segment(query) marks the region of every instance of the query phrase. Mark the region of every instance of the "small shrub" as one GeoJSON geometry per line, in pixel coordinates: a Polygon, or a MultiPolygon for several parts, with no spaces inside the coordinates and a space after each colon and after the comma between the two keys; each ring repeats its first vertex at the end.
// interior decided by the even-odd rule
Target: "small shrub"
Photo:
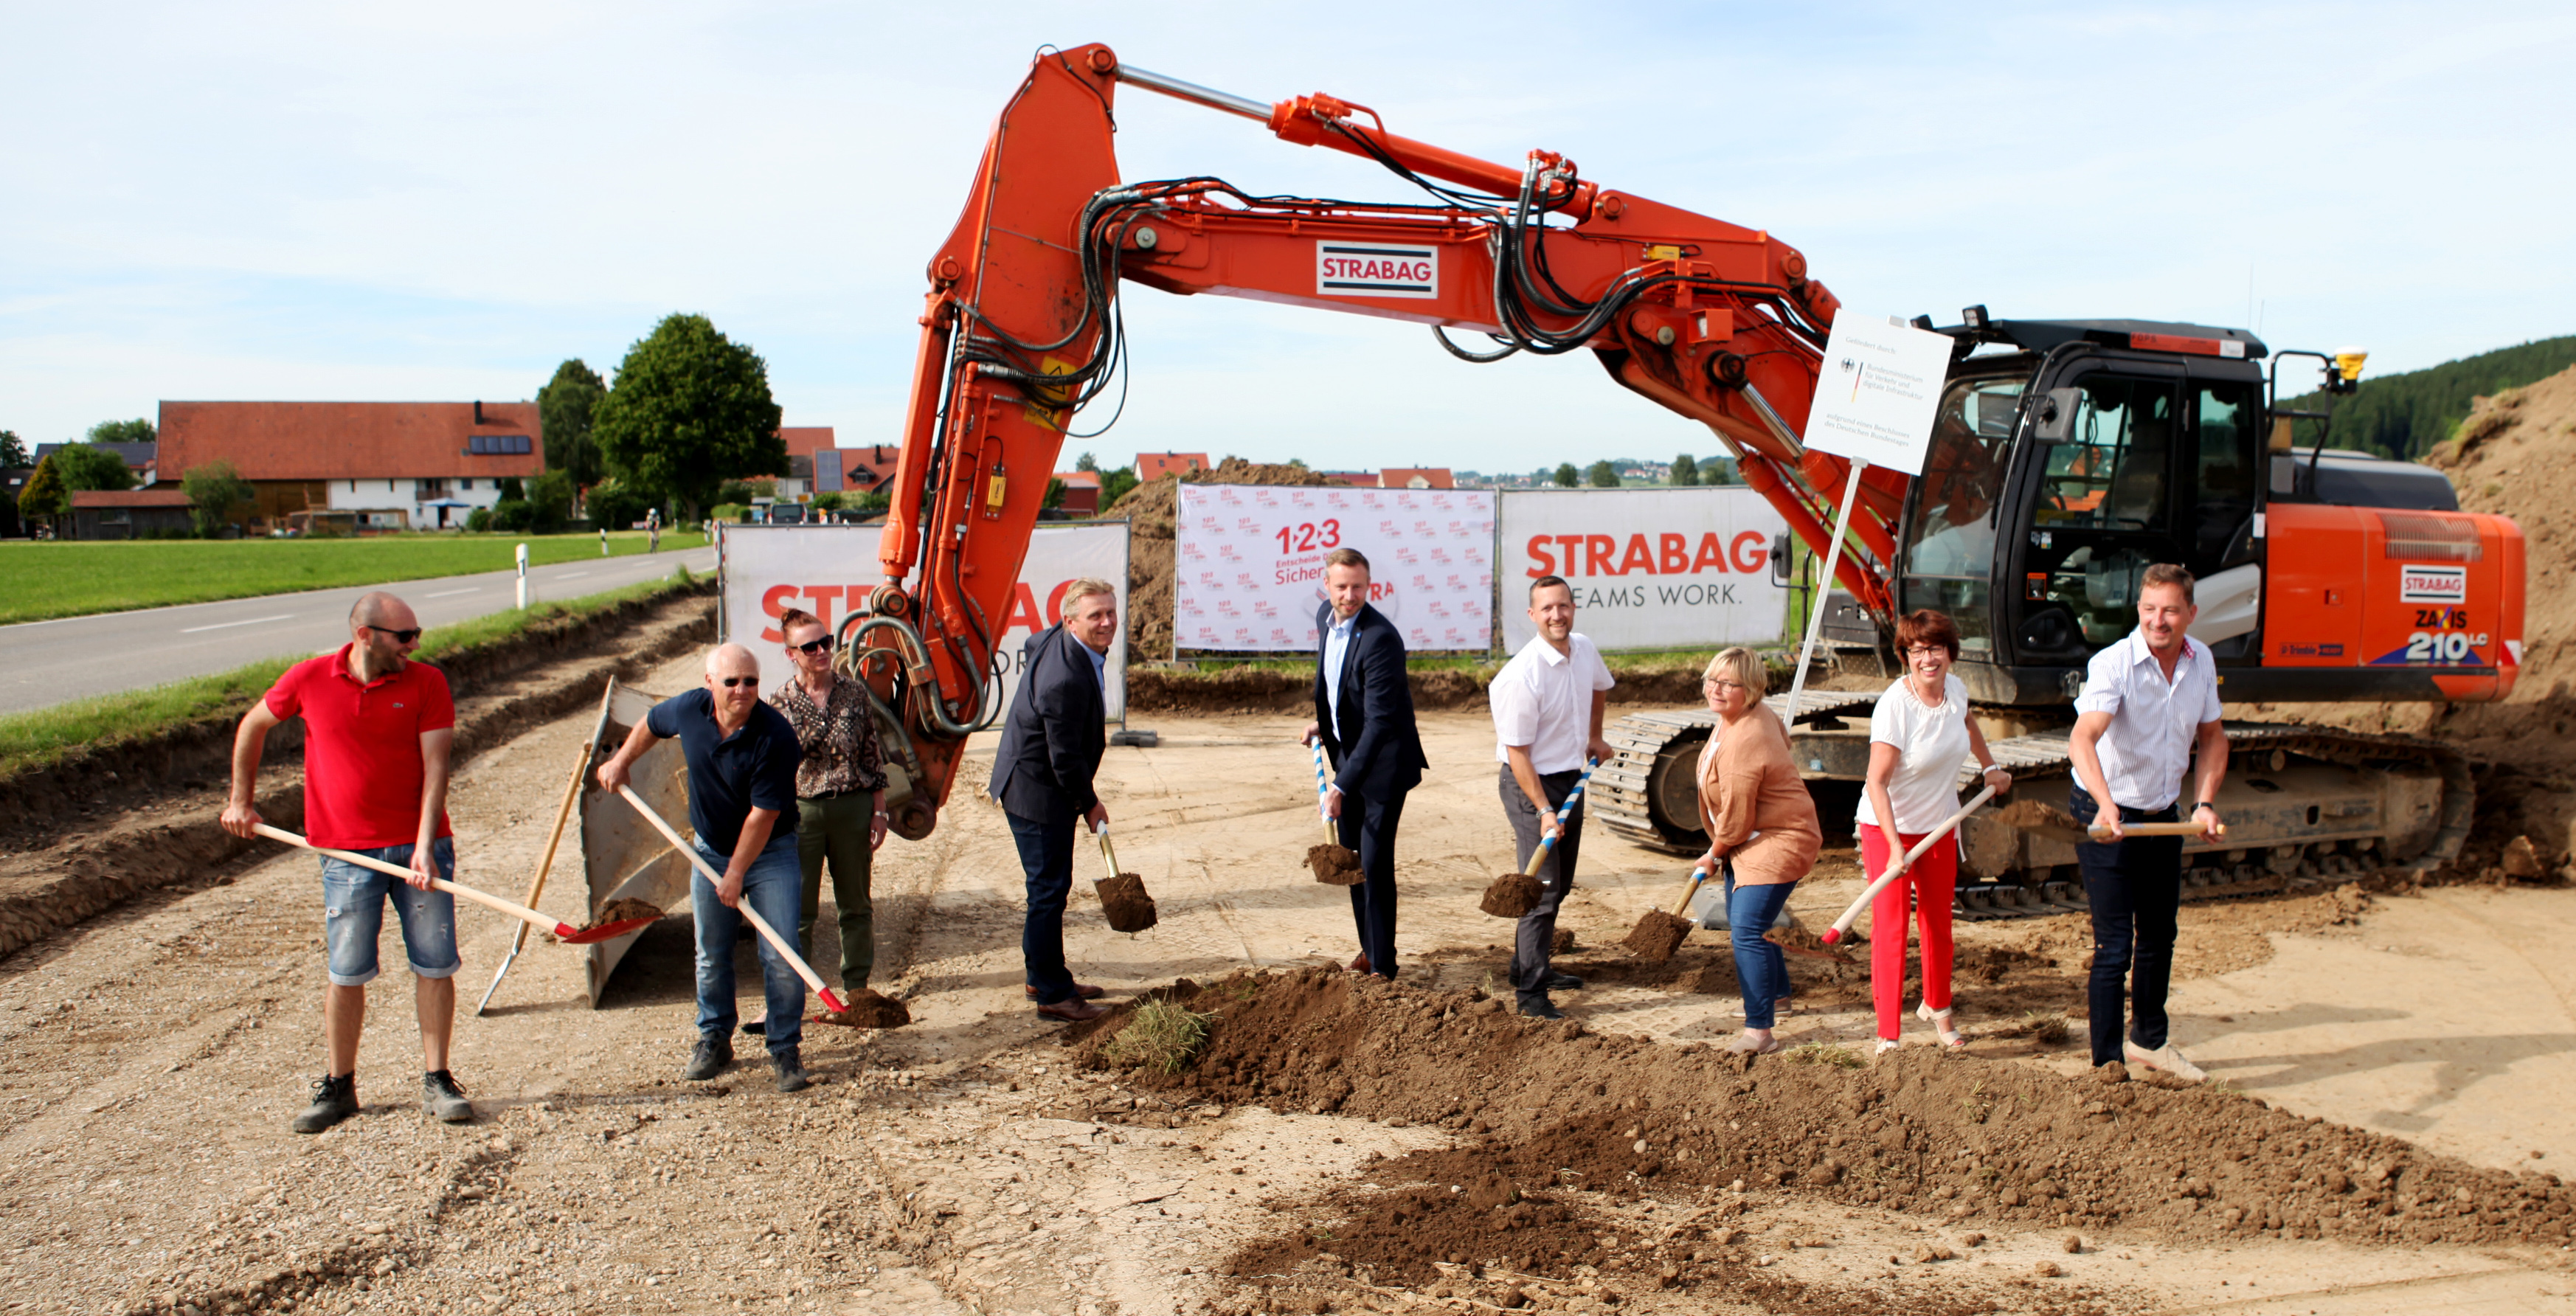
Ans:
{"type": "Polygon", "coordinates": [[[490,508],[476,507],[468,513],[464,526],[468,531],[477,533],[488,532],[493,528],[493,516],[490,508]]]}
{"type": "Polygon", "coordinates": [[[1197,1013],[1171,1001],[1155,1000],[1140,1006],[1130,1023],[1103,1048],[1101,1057],[1119,1065],[1146,1068],[1172,1075],[1189,1065],[1205,1042],[1208,1025],[1216,1016],[1197,1013]]]}

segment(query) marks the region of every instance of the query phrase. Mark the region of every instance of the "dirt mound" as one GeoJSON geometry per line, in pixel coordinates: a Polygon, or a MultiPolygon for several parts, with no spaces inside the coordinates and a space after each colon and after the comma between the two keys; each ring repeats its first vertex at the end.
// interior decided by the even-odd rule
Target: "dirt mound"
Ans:
{"type": "Polygon", "coordinates": [[[1157,908],[1138,874],[1122,872],[1112,877],[1095,880],[1095,887],[1104,909],[1106,920],[1115,931],[1132,934],[1142,932],[1154,926],[1157,920],[1157,908]]]}
{"type": "Polygon", "coordinates": [[[621,898],[606,902],[584,927],[585,932],[623,921],[642,919],[659,920],[665,912],[662,908],[648,901],[631,898],[621,898]]]}
{"type": "Polygon", "coordinates": [[[1128,635],[1130,655],[1138,661],[1168,658],[1173,654],[1173,582],[1178,485],[1184,478],[1192,483],[1288,486],[1315,486],[1330,483],[1324,476],[1299,466],[1253,463],[1229,455],[1212,470],[1191,472],[1182,478],[1166,477],[1136,486],[1101,514],[1130,520],[1130,563],[1128,635]]]}
{"type": "Polygon", "coordinates": [[[906,1026],[911,1022],[910,1011],[903,1001],[883,995],[874,989],[863,987],[844,996],[848,1009],[842,1012],[823,1011],[812,1017],[814,1022],[868,1029],[888,1029],[906,1026]]]}
{"type": "Polygon", "coordinates": [[[2576,369],[2478,401],[2454,438],[2436,448],[2425,460],[2450,476],[2463,510],[2510,515],[2523,531],[2527,584],[2521,673],[2510,697],[2501,703],[2444,705],[2428,703],[2250,705],[2242,716],[2440,737],[2493,764],[2479,771],[2477,824],[2463,856],[2451,866],[2463,874],[2502,878],[2502,852],[2515,836],[2528,834],[2546,875],[2563,875],[2576,831],[2576,683],[2576,593],[2551,586],[2576,572],[2576,486],[2553,477],[2576,463],[2576,369]]]}
{"type": "Polygon", "coordinates": [[[1490,883],[1480,899],[1479,909],[1489,916],[1517,920],[1534,909],[1544,895],[1544,888],[1535,878],[1519,873],[1508,873],[1497,877],[1490,883]]]}
{"type": "MultiPolygon", "coordinates": [[[[1516,1207],[1580,1189],[1612,1202],[1700,1197],[1733,1184],[1990,1226],[2117,1226],[2157,1239],[2202,1243],[2257,1234],[2395,1245],[2567,1242],[2576,1196],[2553,1175],[2483,1170],[2388,1137],[2287,1114],[2227,1091],[2061,1077],[2035,1067],[1907,1049],[1862,1066],[1858,1051],[1817,1047],[1749,1061],[1700,1044],[1677,1047],[1514,1016],[1500,1000],[1312,970],[1235,977],[1191,991],[1189,1008],[1218,1016],[1197,1063],[1176,1075],[1133,1074],[1137,1088],[1194,1087],[1193,1098],[1437,1126],[1474,1140],[1454,1150],[1419,1153],[1371,1172],[1373,1183],[1477,1184],[1488,1206],[1447,1202],[1441,1211],[1482,1211],[1485,1234],[1428,1229],[1362,1188],[1295,1210],[1330,1233],[1271,1240],[1255,1260],[1274,1267],[1299,1247],[1422,1281],[1464,1245],[1467,1261],[1562,1277],[1578,1265],[1668,1267],[1674,1261],[1641,1248],[1594,1251],[1578,1231],[1545,1228],[1515,1239],[1516,1207]]],[[[1092,1068],[1116,1016],[1078,1045],[1092,1068]]]]}
{"type": "Polygon", "coordinates": [[[1621,943],[1633,956],[1650,965],[1660,965],[1670,960],[1695,926],[1691,921],[1664,910],[1648,910],[1638,921],[1621,943]]]}

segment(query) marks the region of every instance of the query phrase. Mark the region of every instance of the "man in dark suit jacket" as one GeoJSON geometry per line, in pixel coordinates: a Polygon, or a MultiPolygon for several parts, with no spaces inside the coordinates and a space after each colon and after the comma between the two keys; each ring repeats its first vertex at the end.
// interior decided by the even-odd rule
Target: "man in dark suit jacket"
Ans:
{"type": "Polygon", "coordinates": [[[1105,745],[1105,660],[1118,623],[1115,595],[1109,583],[1081,578],[1066,587],[1062,622],[1031,638],[1023,649],[1023,672],[997,753],[989,794],[1005,808],[1026,875],[1027,908],[1022,939],[1027,991],[1043,1016],[1075,1022],[1099,1017],[1106,1010],[1088,1002],[1104,989],[1076,983],[1065,964],[1061,926],[1072,878],[1076,820],[1086,818],[1095,832],[1109,821],[1092,785],[1105,745]]]}
{"type": "Polygon", "coordinates": [[[1352,969],[1394,977],[1397,897],[1394,875],[1394,845],[1405,798],[1428,766],[1417,730],[1406,672],[1404,646],[1395,626],[1369,604],[1370,569],[1366,557],[1351,548],[1338,548],[1326,557],[1327,604],[1318,611],[1319,652],[1314,694],[1317,721],[1307,729],[1304,744],[1320,737],[1336,773],[1324,801],[1327,815],[1337,820],[1341,843],[1357,852],[1365,877],[1349,890],[1361,951],[1352,969]]]}

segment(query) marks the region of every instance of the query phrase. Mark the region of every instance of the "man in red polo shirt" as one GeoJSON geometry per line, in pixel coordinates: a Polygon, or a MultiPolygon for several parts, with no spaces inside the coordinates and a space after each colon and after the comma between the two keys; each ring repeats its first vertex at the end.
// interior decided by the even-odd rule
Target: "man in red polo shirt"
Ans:
{"type": "Polygon", "coordinates": [[[220,821],[228,832],[248,838],[261,820],[252,797],[268,732],[288,718],[305,717],[306,835],[317,846],[353,851],[412,869],[406,883],[332,857],[321,858],[329,984],[323,1005],[329,1064],[309,1107],[292,1122],[297,1132],[317,1133],[358,1112],[354,1073],[365,1008],[365,985],[378,974],[377,945],[387,897],[394,899],[411,970],[424,1059],[423,1106],[428,1113],[447,1122],[470,1122],[474,1111],[447,1070],[458,957],[453,898],[429,885],[433,877],[454,880],[453,842],[444,808],[454,721],[453,700],[443,672],[408,659],[422,633],[412,609],[391,594],[373,591],[360,599],[350,612],[351,644],[291,667],[241,721],[234,746],[230,798],[220,821]]]}

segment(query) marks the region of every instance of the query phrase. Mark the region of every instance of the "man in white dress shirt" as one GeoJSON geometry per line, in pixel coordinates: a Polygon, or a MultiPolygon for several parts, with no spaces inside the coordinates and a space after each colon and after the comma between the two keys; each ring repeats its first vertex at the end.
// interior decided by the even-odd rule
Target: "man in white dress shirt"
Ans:
{"type": "Polygon", "coordinates": [[[2198,1082],[2206,1076],[2169,1041],[2166,1001],[2176,929],[2184,837],[2123,838],[2123,823],[2177,820],[2177,800],[2196,756],[2197,778],[2190,815],[2208,842],[2218,841],[2215,799],[2225,776],[2229,752],[2211,652],[2186,633],[2196,616],[2192,574],[2178,565],[2156,564],[2143,573],[2137,631],[2093,656],[2077,706],[2079,716],[2069,740],[2076,779],[2069,796],[2076,821],[2108,827],[2109,839],[2076,846],[2087,890],[2095,944],[2088,994],[2092,1063],[2128,1062],[2198,1082]]]}
{"type": "MultiPolygon", "coordinates": [[[[1560,577],[1547,574],[1530,585],[1528,614],[1538,633],[1505,665],[1488,687],[1497,736],[1498,792],[1516,839],[1516,867],[1524,868],[1547,836],[1560,832],[1555,814],[1580,779],[1587,757],[1606,761],[1613,754],[1602,733],[1607,690],[1616,682],[1589,639],[1573,631],[1575,608],[1571,587],[1560,577]]],[[[1557,915],[1573,880],[1585,810],[1578,802],[1537,876],[1543,885],[1540,902],[1519,919],[1510,975],[1521,1014],[1550,1020],[1563,1017],[1548,994],[1553,990],[1580,990],[1581,979],[1553,970],[1550,960],[1557,915]]]]}

